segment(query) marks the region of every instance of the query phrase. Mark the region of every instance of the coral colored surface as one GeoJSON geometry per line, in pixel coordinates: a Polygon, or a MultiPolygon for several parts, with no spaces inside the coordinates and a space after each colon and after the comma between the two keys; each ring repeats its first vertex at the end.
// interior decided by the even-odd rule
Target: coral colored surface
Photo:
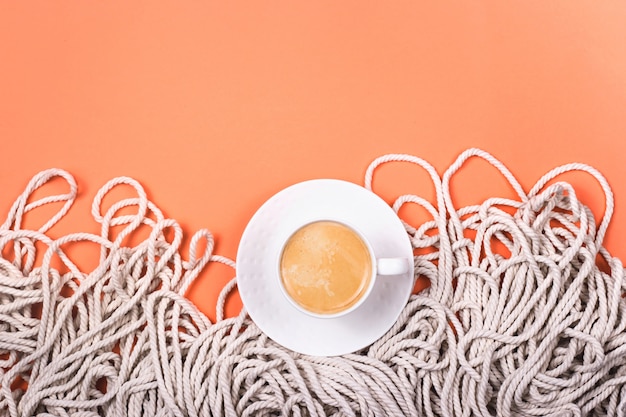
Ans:
{"type": "MultiPolygon", "coordinates": [[[[389,152],[415,154],[428,160],[442,172],[465,147],[482,147],[506,163],[527,189],[548,169],[567,162],[585,162],[603,171],[616,193],[616,213],[606,241],[610,250],[625,259],[626,198],[626,2],[489,2],[451,6],[432,2],[292,2],[279,0],[270,2],[4,2],[0,6],[0,208],[2,217],[33,174],[48,167],[65,168],[78,178],[80,197],[72,213],[52,232],[99,231],[88,213],[92,196],[105,181],[120,174],[134,177],[145,185],[152,200],[189,232],[208,227],[216,235],[218,253],[234,258],[240,236],[249,218],[268,197],[286,186],[305,179],[331,177],[361,183],[365,168],[375,157],[389,152]]],[[[489,196],[513,196],[500,177],[483,163],[473,162],[455,179],[453,190],[459,204],[477,203],[489,196]]],[[[412,166],[382,167],[374,187],[387,199],[409,191],[432,199],[433,191],[425,174],[412,166]]],[[[216,264],[193,285],[188,296],[211,318],[219,289],[232,277],[234,272],[216,264]]],[[[585,176],[570,176],[582,200],[600,216],[604,207],[599,187],[585,176]]],[[[231,314],[240,307],[236,299],[228,305],[231,314]]],[[[87,263],[95,254],[77,253],[87,263]]],[[[421,214],[406,213],[418,221],[421,214]]],[[[28,221],[37,224],[36,214],[28,221]]]]}

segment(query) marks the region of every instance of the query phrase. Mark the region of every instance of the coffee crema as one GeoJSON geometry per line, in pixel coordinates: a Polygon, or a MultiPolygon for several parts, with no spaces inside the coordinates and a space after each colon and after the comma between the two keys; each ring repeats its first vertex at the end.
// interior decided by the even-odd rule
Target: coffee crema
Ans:
{"type": "Polygon", "coordinates": [[[351,308],[365,295],[372,279],[372,260],[368,247],[358,234],[346,225],[332,221],[318,221],[306,225],[296,231],[287,241],[281,255],[280,264],[280,275],[283,287],[291,299],[305,310],[318,314],[336,314],[351,308]]]}

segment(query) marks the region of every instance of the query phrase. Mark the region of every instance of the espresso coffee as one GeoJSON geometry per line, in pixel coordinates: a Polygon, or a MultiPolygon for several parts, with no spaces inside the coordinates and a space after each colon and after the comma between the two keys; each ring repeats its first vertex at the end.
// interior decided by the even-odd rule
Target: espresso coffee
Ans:
{"type": "Polygon", "coordinates": [[[318,221],[306,225],[295,232],[285,244],[280,261],[280,275],[283,287],[288,295],[297,304],[305,310],[318,314],[336,314],[351,308],[365,295],[372,279],[372,260],[368,247],[358,234],[346,225],[332,221],[318,221]]]}

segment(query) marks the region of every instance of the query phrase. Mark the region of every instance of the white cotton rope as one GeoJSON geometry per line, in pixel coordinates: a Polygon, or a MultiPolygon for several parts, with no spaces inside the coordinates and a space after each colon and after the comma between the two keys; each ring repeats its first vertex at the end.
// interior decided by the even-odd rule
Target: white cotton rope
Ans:
{"type": "Polygon", "coordinates": [[[134,179],[122,177],[108,182],[95,196],[91,214],[101,226],[101,234],[76,233],[53,239],[47,231],[67,213],[78,194],[75,180],[65,171],[53,169],[38,173],[13,205],[0,231],[0,416],[306,416],[626,416],[626,313],[624,267],[601,245],[613,211],[613,195],[605,178],[596,170],[584,164],[569,164],[549,172],[527,193],[503,164],[484,151],[470,148],[440,176],[428,162],[411,155],[386,155],[375,160],[366,171],[365,186],[370,190],[375,169],[385,163],[414,163],[427,171],[437,191],[434,205],[418,195],[401,195],[392,206],[397,211],[406,204],[420,205],[433,219],[416,227],[404,222],[415,251],[416,276],[428,278],[431,287],[412,297],[394,326],[381,339],[360,352],[339,357],[313,357],[297,354],[273,342],[242,312],[235,318],[224,318],[224,301],[236,282],[224,288],[217,305],[217,323],[212,323],[183,295],[208,262],[221,262],[234,268],[234,261],[213,254],[213,238],[207,230],[200,230],[190,239],[189,260],[181,256],[182,227],[164,216],[134,179]],[[450,193],[450,181],[467,159],[479,156],[496,167],[512,186],[519,199],[492,198],[479,205],[456,208],[450,193]],[[606,196],[604,217],[598,225],[571,185],[555,178],[572,170],[583,170],[597,179],[606,196]],[[69,245],[97,245],[100,249],[99,265],[92,271],[82,271],[64,252],[69,245]],[[50,202],[63,207],[36,231],[21,227],[27,213],[50,202]],[[33,193],[58,176],[69,184],[69,192],[33,200],[33,193]],[[117,186],[133,187],[137,197],[120,200],[102,213],[103,200],[117,186]],[[131,237],[147,229],[151,233],[137,244],[131,237]]]}

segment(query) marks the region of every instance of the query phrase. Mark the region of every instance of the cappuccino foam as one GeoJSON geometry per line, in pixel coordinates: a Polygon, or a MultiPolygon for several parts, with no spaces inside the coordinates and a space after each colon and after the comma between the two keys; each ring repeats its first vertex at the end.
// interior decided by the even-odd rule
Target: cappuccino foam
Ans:
{"type": "Polygon", "coordinates": [[[284,247],[280,262],[280,273],[283,286],[293,301],[306,310],[319,314],[335,314],[350,308],[365,295],[372,279],[372,260],[367,246],[356,232],[341,223],[330,221],[319,221],[303,226],[291,236],[284,247]]]}

